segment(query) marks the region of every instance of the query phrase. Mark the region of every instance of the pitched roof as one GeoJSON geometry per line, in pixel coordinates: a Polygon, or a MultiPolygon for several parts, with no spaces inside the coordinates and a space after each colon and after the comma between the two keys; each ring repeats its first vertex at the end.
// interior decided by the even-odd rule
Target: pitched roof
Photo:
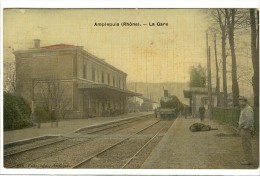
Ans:
{"type": "Polygon", "coordinates": [[[75,45],[63,44],[55,44],[57,45],[54,45],[44,46],[40,48],[53,49],[59,49],[72,48],[77,47],[75,45]]]}

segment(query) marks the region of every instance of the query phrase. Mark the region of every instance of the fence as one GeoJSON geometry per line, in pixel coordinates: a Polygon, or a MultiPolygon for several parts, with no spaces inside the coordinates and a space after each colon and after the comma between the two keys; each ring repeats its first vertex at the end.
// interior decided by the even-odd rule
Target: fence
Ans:
{"type": "MultiPolygon", "coordinates": [[[[213,118],[217,120],[228,124],[234,127],[238,127],[239,118],[240,114],[240,109],[236,108],[228,108],[214,107],[213,110],[213,118]]],[[[254,108],[254,130],[255,134],[259,135],[259,108],[254,108]]]]}

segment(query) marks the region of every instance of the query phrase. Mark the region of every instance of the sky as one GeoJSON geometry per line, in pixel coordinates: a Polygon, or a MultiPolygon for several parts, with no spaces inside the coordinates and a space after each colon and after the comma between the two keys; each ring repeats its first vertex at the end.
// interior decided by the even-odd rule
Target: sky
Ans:
{"type": "MultiPolygon", "coordinates": [[[[85,50],[91,53],[123,71],[128,74],[127,79],[128,82],[162,83],[167,82],[181,82],[185,83],[189,82],[189,71],[191,66],[195,66],[199,64],[206,68],[207,66],[206,51],[206,31],[211,24],[209,19],[205,12],[205,9],[5,9],[3,13],[3,48],[4,60],[14,61],[13,50],[22,50],[34,47],[33,39],[41,39],[41,46],[45,46],[63,43],[72,45],[83,46],[85,50]],[[119,26],[95,26],[95,23],[119,23],[119,26]],[[124,22],[139,23],[139,26],[120,26],[124,22]],[[157,26],[158,21],[160,23],[167,23],[167,26],[157,26]],[[153,22],[156,26],[150,26],[153,22]]],[[[243,41],[237,53],[238,72],[239,76],[247,80],[251,79],[252,71],[252,64],[250,58],[250,45],[249,40],[245,41],[243,35],[236,35],[237,39],[243,41]]],[[[212,75],[212,86],[216,87],[215,78],[215,65],[213,49],[213,34],[209,38],[209,43],[212,49],[212,59],[211,63],[212,75]]],[[[247,81],[239,82],[240,86],[241,96],[252,92],[252,88],[247,81]]],[[[231,90],[231,59],[229,55],[227,61],[229,93],[231,90]]],[[[218,57],[221,61],[220,39],[218,39],[218,57]]],[[[222,71],[220,67],[220,78],[222,71]]],[[[247,36],[251,36],[248,32],[247,36]]]]}
{"type": "Polygon", "coordinates": [[[29,49],[33,47],[33,39],[41,39],[41,46],[45,46],[62,43],[83,46],[85,50],[93,54],[129,74],[128,75],[127,81],[148,82],[189,82],[189,67],[200,63],[206,66],[205,41],[205,31],[208,27],[205,23],[205,16],[200,9],[152,9],[70,9],[48,9],[6,9],[4,12],[4,58],[11,58],[15,57],[11,53],[12,49],[17,50],[29,49]],[[95,23],[119,23],[120,26],[108,27],[95,26],[95,23]],[[121,26],[122,22],[140,23],[141,26],[121,26]],[[164,23],[168,23],[168,26],[157,26],[157,22],[164,23]],[[148,25],[154,23],[155,26],[148,25]]]}

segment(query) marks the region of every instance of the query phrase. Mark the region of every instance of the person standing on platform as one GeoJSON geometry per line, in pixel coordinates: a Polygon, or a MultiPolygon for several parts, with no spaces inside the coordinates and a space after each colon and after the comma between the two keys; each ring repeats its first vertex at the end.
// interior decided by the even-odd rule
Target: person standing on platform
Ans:
{"type": "Polygon", "coordinates": [[[241,108],[241,110],[239,120],[239,127],[238,127],[240,135],[241,135],[241,140],[245,158],[241,163],[243,165],[251,165],[253,162],[252,146],[251,142],[252,134],[254,127],[254,115],[252,107],[249,106],[248,101],[245,97],[240,97],[239,100],[239,104],[241,108]]]}
{"type": "Polygon", "coordinates": [[[202,104],[200,108],[199,106],[199,109],[200,119],[202,123],[204,120],[205,112],[205,108],[203,104],[202,104]]]}

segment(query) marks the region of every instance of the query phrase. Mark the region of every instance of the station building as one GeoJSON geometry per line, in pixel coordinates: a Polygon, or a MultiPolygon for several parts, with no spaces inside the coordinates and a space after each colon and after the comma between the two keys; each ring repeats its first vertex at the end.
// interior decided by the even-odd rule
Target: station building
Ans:
{"type": "MultiPolygon", "coordinates": [[[[208,113],[209,100],[208,99],[208,89],[203,87],[190,87],[190,89],[189,90],[185,90],[183,91],[184,95],[185,98],[189,98],[190,103],[189,105],[191,108],[193,118],[194,117],[199,117],[199,107],[202,105],[204,105],[206,109],[206,113],[208,113]]],[[[217,99],[215,91],[215,89],[213,89],[212,98],[212,106],[215,107],[217,106],[217,99]]]]}
{"type": "Polygon", "coordinates": [[[37,107],[43,107],[49,111],[53,109],[56,111],[65,112],[67,118],[85,118],[99,116],[109,116],[127,113],[127,99],[133,96],[137,96],[141,95],[126,89],[126,82],[127,74],[124,72],[101,59],[84,50],[82,46],[77,46],[65,44],[59,44],[40,47],[40,39],[34,39],[34,48],[16,51],[13,52],[16,59],[16,93],[24,97],[26,101],[31,104],[33,110],[37,107]]]}

